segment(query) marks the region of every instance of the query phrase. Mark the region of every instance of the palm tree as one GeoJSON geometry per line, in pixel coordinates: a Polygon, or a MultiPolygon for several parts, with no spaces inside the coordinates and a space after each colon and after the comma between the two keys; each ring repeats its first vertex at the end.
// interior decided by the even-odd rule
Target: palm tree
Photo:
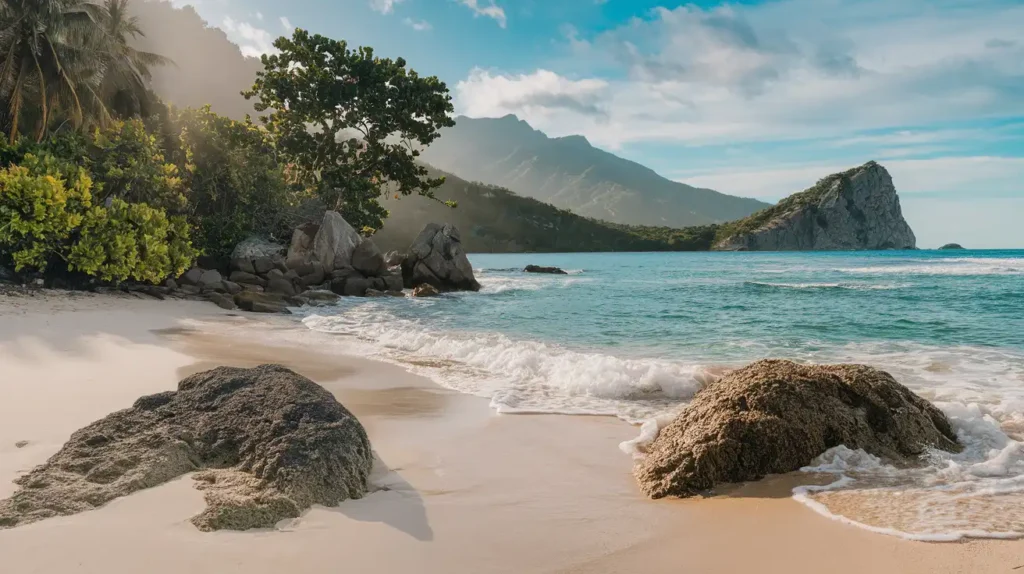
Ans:
{"type": "Polygon", "coordinates": [[[102,25],[104,33],[98,40],[100,44],[98,51],[103,54],[104,66],[101,93],[105,101],[124,116],[138,115],[142,112],[149,97],[147,85],[151,78],[150,67],[172,63],[169,59],[157,54],[136,49],[130,44],[146,36],[139,26],[139,18],[128,14],[129,0],[105,0],[102,9],[102,25]]]}
{"type": "Polygon", "coordinates": [[[57,107],[62,109],[77,126],[83,122],[83,98],[92,103],[96,85],[90,83],[99,69],[89,64],[93,57],[85,42],[97,34],[101,15],[98,6],[82,0],[0,0],[0,107],[0,125],[8,132],[11,143],[18,139],[21,120],[33,119],[37,127],[37,140],[42,140],[51,116],[57,107]]]}

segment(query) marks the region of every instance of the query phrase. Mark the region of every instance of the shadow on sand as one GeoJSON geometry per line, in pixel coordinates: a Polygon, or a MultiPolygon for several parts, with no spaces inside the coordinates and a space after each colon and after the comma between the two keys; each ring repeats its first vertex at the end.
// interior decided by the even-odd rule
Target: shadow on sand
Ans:
{"type": "Polygon", "coordinates": [[[371,492],[361,499],[344,501],[338,506],[326,510],[339,513],[351,519],[364,522],[376,522],[385,524],[402,532],[420,541],[433,541],[434,534],[428,519],[424,501],[419,492],[396,472],[375,456],[373,471],[370,478],[371,492]]]}

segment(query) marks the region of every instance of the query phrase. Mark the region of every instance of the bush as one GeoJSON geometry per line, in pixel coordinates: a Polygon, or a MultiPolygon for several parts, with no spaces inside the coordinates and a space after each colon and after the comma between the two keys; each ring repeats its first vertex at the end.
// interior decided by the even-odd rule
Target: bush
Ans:
{"type": "Polygon", "coordinates": [[[82,221],[82,215],[91,205],[91,179],[84,169],[62,164],[51,155],[38,156],[30,153],[24,155],[20,165],[13,165],[0,171],[0,252],[8,254],[18,272],[26,269],[44,271],[54,257],[61,257],[65,243],[82,221]]]}
{"type": "Polygon", "coordinates": [[[143,122],[136,119],[116,123],[106,130],[96,129],[92,135],[88,151],[90,168],[96,187],[95,194],[99,200],[117,198],[129,203],[145,203],[153,207],[173,213],[181,213],[187,206],[186,188],[177,168],[173,163],[168,163],[156,137],[148,133],[143,122]]]}
{"type": "Polygon", "coordinates": [[[164,211],[142,203],[131,204],[115,198],[108,208],[92,207],[85,216],[78,239],[71,247],[67,258],[69,269],[95,276],[105,281],[120,281],[131,279],[155,283],[168,276],[179,276],[194,262],[196,254],[188,238],[188,225],[183,217],[167,217],[164,211]]]}

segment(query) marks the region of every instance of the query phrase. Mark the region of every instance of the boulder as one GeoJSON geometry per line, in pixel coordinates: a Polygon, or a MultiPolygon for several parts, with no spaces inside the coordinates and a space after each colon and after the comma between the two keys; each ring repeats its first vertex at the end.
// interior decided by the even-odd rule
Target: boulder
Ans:
{"type": "Polygon", "coordinates": [[[351,265],[353,251],[362,241],[362,237],[337,212],[327,211],[324,216],[313,242],[313,258],[321,263],[325,273],[329,273],[335,269],[351,265]]]}
{"type": "Polygon", "coordinates": [[[338,302],[339,296],[331,291],[317,290],[311,290],[302,293],[301,297],[305,298],[310,305],[324,305],[338,302]]]}
{"type": "Polygon", "coordinates": [[[250,237],[237,244],[231,255],[231,260],[244,259],[252,260],[263,257],[270,257],[274,255],[283,255],[285,252],[285,247],[281,245],[259,237],[250,237]]]}
{"type": "Polygon", "coordinates": [[[401,273],[389,273],[383,277],[385,285],[385,289],[390,292],[394,292],[401,293],[404,288],[404,282],[401,273]]]}
{"type": "Polygon", "coordinates": [[[436,296],[440,294],[436,288],[429,284],[424,283],[420,285],[413,289],[412,296],[415,297],[431,297],[436,296]]]}
{"type": "Polygon", "coordinates": [[[376,277],[383,275],[387,270],[387,266],[383,255],[379,249],[371,239],[365,239],[352,251],[351,266],[367,276],[376,277]]]}
{"type": "Polygon", "coordinates": [[[342,289],[342,294],[346,296],[364,296],[367,290],[372,288],[372,279],[363,277],[351,277],[346,280],[342,289]]]}
{"type": "Polygon", "coordinates": [[[184,294],[189,295],[199,295],[202,291],[202,289],[196,285],[183,285],[179,287],[179,291],[184,294]]]}
{"type": "Polygon", "coordinates": [[[293,296],[298,294],[298,290],[293,283],[293,282],[282,276],[276,276],[269,278],[265,289],[267,293],[277,293],[288,296],[293,296]]]}
{"type": "Polygon", "coordinates": [[[219,293],[209,293],[207,296],[209,300],[221,308],[227,310],[235,310],[236,306],[231,296],[219,293]]]}
{"type": "Polygon", "coordinates": [[[763,360],[732,372],[700,391],[675,420],[663,428],[633,471],[643,491],[652,498],[692,496],[720,484],[757,480],[769,474],[785,473],[798,470],[829,449],[840,445],[865,451],[896,464],[910,465],[929,448],[960,452],[955,433],[941,411],[894,380],[889,374],[864,365],[804,365],[782,360],[763,360]]]}
{"type": "Polygon", "coordinates": [[[142,397],[130,408],[113,413],[75,432],[64,446],[46,462],[14,481],[21,487],[8,499],[0,501],[0,528],[19,526],[54,516],[69,515],[98,508],[113,500],[194,472],[195,487],[203,492],[207,507],[190,520],[200,530],[272,528],[279,520],[297,517],[314,504],[335,508],[342,501],[365,496],[373,457],[365,427],[323,387],[279,365],[264,365],[250,369],[221,367],[184,378],[175,390],[142,397]]]}
{"type": "MultiPolygon", "coordinates": [[[[300,280],[302,284],[308,287],[322,284],[326,279],[326,277],[321,264],[317,261],[311,263],[308,265],[309,273],[302,273],[298,268],[296,271],[300,276],[300,280]]],[[[302,270],[308,269],[307,267],[303,267],[302,270]]]]}
{"type": "Polygon", "coordinates": [[[171,278],[169,278],[164,281],[164,287],[170,290],[174,290],[178,289],[178,285],[176,281],[171,278]]]}
{"type": "Polygon", "coordinates": [[[224,291],[232,295],[236,294],[242,291],[243,289],[240,284],[229,281],[223,281],[222,284],[224,291]]]}
{"type": "Polygon", "coordinates": [[[251,258],[233,258],[230,263],[231,271],[241,271],[250,274],[255,274],[256,272],[251,258]]]}
{"type": "Polygon", "coordinates": [[[545,267],[534,265],[527,265],[523,271],[528,273],[549,274],[556,274],[567,275],[567,272],[557,267],[545,267]]]}
{"type": "Polygon", "coordinates": [[[314,223],[307,223],[295,229],[287,252],[286,261],[289,268],[297,269],[303,265],[308,263],[314,259],[313,252],[313,246],[315,238],[320,226],[314,223]]]}
{"type": "Polygon", "coordinates": [[[246,311],[261,313],[274,313],[289,314],[288,305],[284,295],[273,293],[259,293],[251,291],[244,291],[234,296],[234,302],[240,308],[246,311]]]}
{"type": "Polygon", "coordinates": [[[266,290],[262,286],[253,284],[238,284],[242,289],[243,292],[249,292],[262,293],[266,290]]]}
{"type": "Polygon", "coordinates": [[[260,257],[253,259],[253,266],[257,275],[264,275],[277,267],[272,257],[267,256],[265,257],[260,257]]]}
{"type": "Polygon", "coordinates": [[[432,285],[439,291],[465,290],[478,291],[480,287],[473,274],[473,270],[462,246],[458,230],[451,224],[440,225],[436,224],[428,224],[412,244],[409,256],[402,264],[404,283],[406,287],[413,287],[424,283],[432,285]]]}
{"type": "Polygon", "coordinates": [[[404,261],[408,258],[407,254],[392,250],[390,251],[384,256],[385,264],[388,268],[400,267],[404,261]]]}
{"type": "Polygon", "coordinates": [[[5,282],[15,282],[16,276],[13,271],[3,266],[0,266],[0,281],[5,282]]]}
{"type": "Polygon", "coordinates": [[[223,278],[219,271],[213,270],[207,270],[202,272],[199,278],[198,283],[199,286],[206,289],[211,289],[215,287],[220,288],[223,280],[223,278]]]}
{"type": "Polygon", "coordinates": [[[285,278],[285,273],[278,269],[273,268],[263,274],[268,281],[272,279],[279,278],[285,278]]]}
{"type": "Polygon", "coordinates": [[[229,275],[229,280],[236,283],[257,285],[262,287],[266,287],[266,280],[259,276],[242,271],[234,271],[229,275]]]}
{"type": "Polygon", "coordinates": [[[179,278],[178,283],[185,286],[195,286],[199,285],[204,271],[197,267],[193,267],[179,278]]]}

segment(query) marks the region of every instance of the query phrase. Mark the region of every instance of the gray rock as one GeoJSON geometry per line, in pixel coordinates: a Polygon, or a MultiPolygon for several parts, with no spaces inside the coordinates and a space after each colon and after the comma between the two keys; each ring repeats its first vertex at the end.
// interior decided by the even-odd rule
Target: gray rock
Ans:
{"type": "Polygon", "coordinates": [[[350,277],[345,281],[342,294],[346,296],[364,296],[368,289],[372,288],[372,279],[361,277],[350,277]]]}
{"type": "Polygon", "coordinates": [[[265,273],[265,277],[268,281],[275,278],[284,278],[285,274],[280,269],[273,268],[266,272],[265,273]]]}
{"type": "Polygon", "coordinates": [[[362,237],[336,212],[328,211],[324,216],[313,242],[313,257],[321,263],[325,273],[329,273],[338,268],[351,266],[352,258],[352,253],[362,241],[362,237]]]}
{"type": "Polygon", "coordinates": [[[243,292],[250,292],[261,293],[265,292],[265,288],[261,286],[253,284],[239,284],[243,292]]]}
{"type": "Polygon", "coordinates": [[[271,293],[277,293],[288,296],[293,296],[298,294],[298,291],[292,282],[282,276],[276,276],[270,278],[266,287],[266,292],[271,293]]]}
{"type": "Polygon", "coordinates": [[[202,272],[198,282],[198,285],[203,288],[209,288],[220,287],[223,280],[222,274],[215,270],[207,270],[202,272]]]}
{"type": "MultiPolygon", "coordinates": [[[[288,249],[286,260],[288,267],[298,270],[303,265],[307,264],[314,259],[313,250],[314,240],[319,229],[319,225],[313,223],[309,223],[300,226],[294,230],[289,248],[288,249]]],[[[309,274],[305,273],[300,272],[300,275],[309,274]]]]}
{"type": "Polygon", "coordinates": [[[955,243],[948,243],[939,248],[941,250],[964,250],[965,248],[959,244],[955,243]]]}
{"type": "Polygon", "coordinates": [[[185,286],[194,286],[199,285],[203,274],[203,270],[197,267],[193,267],[178,279],[178,283],[185,286]]]}
{"type": "Polygon", "coordinates": [[[424,283],[420,285],[413,289],[412,294],[413,297],[431,297],[438,296],[440,293],[436,288],[429,284],[424,283]]]}
{"type": "Polygon", "coordinates": [[[404,288],[404,282],[400,273],[389,273],[383,277],[385,284],[385,289],[388,291],[401,293],[404,288]]]}
{"type": "Polygon", "coordinates": [[[202,290],[201,288],[195,285],[183,285],[179,287],[179,291],[184,294],[189,295],[197,295],[201,294],[202,290]]]}
{"type": "Polygon", "coordinates": [[[323,387],[279,365],[265,365],[250,369],[221,367],[185,378],[175,390],[139,398],[131,408],[120,410],[75,432],[61,450],[32,471],[15,479],[20,488],[8,499],[0,501],[0,528],[18,526],[55,516],[70,515],[99,508],[110,501],[199,470],[193,477],[197,489],[203,491],[207,507],[190,521],[200,530],[271,528],[282,519],[297,517],[314,504],[333,507],[345,500],[365,496],[373,459],[370,442],[362,424],[323,387]]]}
{"type": "Polygon", "coordinates": [[[552,274],[567,275],[567,272],[557,267],[545,267],[534,265],[527,265],[523,271],[528,273],[545,274],[552,274]]]}
{"type": "Polygon", "coordinates": [[[757,480],[769,474],[780,474],[798,470],[829,449],[840,445],[865,451],[902,466],[913,465],[929,447],[954,452],[962,450],[945,414],[893,379],[889,374],[863,365],[802,365],[790,361],[762,360],[728,374],[701,390],[674,421],[662,429],[633,471],[643,491],[654,499],[666,496],[690,497],[720,484],[757,480]]]}
{"type": "Polygon", "coordinates": [[[428,224],[412,244],[409,256],[402,265],[404,283],[406,287],[413,287],[424,283],[432,285],[439,291],[467,290],[476,291],[480,290],[480,285],[475,279],[471,265],[462,246],[458,230],[451,224],[440,225],[436,224],[428,224]]]}
{"type": "Polygon", "coordinates": [[[174,290],[178,289],[178,285],[176,281],[172,278],[168,278],[164,283],[165,287],[170,290],[174,290]]]}
{"type": "Polygon", "coordinates": [[[234,302],[240,308],[246,311],[261,313],[271,313],[290,314],[288,309],[289,303],[282,294],[270,293],[258,293],[250,291],[244,291],[234,296],[234,302]]]}
{"type": "Polygon", "coordinates": [[[300,273],[300,279],[303,285],[308,287],[322,284],[326,278],[322,267],[318,261],[309,264],[310,269],[309,273],[300,273]]]}
{"type": "Polygon", "coordinates": [[[266,256],[268,257],[258,257],[253,260],[253,266],[257,275],[264,275],[277,267],[272,257],[266,256]]]}
{"type": "Polygon", "coordinates": [[[233,258],[230,263],[231,271],[240,271],[251,274],[255,274],[256,272],[251,258],[233,258]]]}
{"type": "Polygon", "coordinates": [[[367,276],[376,277],[383,275],[387,271],[387,267],[384,257],[379,249],[371,239],[365,239],[352,251],[351,262],[352,267],[367,276]]]}
{"type": "Polygon", "coordinates": [[[225,280],[222,283],[224,291],[232,295],[236,294],[244,290],[240,284],[225,280]]]}
{"type": "Polygon", "coordinates": [[[311,290],[303,293],[302,297],[306,298],[309,304],[318,305],[324,305],[334,303],[338,301],[339,297],[338,295],[330,291],[320,290],[311,290]]]}
{"type": "Polygon", "coordinates": [[[241,271],[235,271],[230,274],[229,280],[236,283],[244,284],[258,285],[262,287],[266,287],[266,280],[261,277],[241,271]]]}
{"type": "Polygon", "coordinates": [[[286,250],[284,246],[259,237],[251,237],[237,244],[231,255],[231,260],[240,259],[246,259],[253,260],[262,257],[271,257],[274,255],[283,255],[286,250]]]}
{"type": "Polygon", "coordinates": [[[739,230],[715,243],[712,249],[744,251],[836,250],[916,249],[916,237],[903,216],[898,196],[890,175],[882,166],[874,162],[869,162],[861,167],[822,179],[815,187],[785,199],[778,204],[743,220],[725,225],[739,230]]]}
{"type": "Polygon", "coordinates": [[[208,299],[219,307],[226,310],[235,310],[236,306],[231,296],[219,293],[211,293],[207,295],[208,299]]]}

